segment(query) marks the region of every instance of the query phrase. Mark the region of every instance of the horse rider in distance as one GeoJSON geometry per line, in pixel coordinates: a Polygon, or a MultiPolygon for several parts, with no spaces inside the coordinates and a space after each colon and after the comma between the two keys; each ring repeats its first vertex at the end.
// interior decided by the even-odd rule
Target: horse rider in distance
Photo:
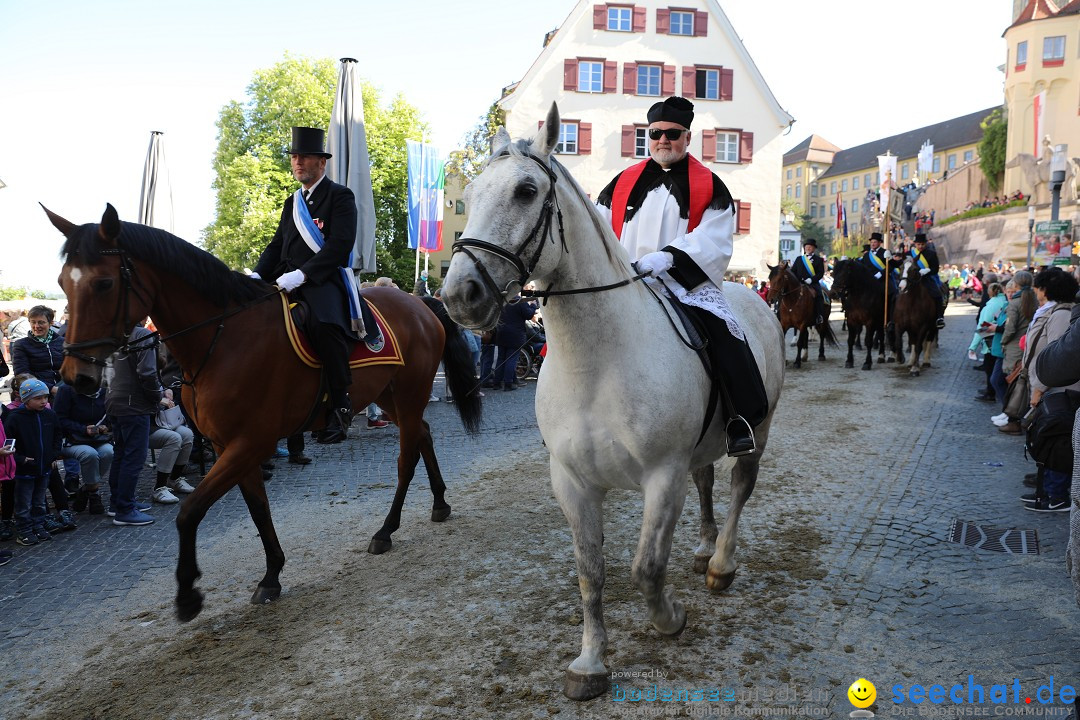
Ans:
{"type": "Polygon", "coordinates": [[[935,301],[937,308],[937,316],[936,325],[939,330],[945,327],[944,314],[944,299],[938,274],[939,270],[939,261],[935,250],[928,247],[927,236],[923,233],[916,233],[910,253],[911,258],[918,264],[921,281],[935,301]]]}
{"type": "Polygon", "coordinates": [[[618,174],[596,199],[599,213],[608,221],[640,272],[647,272],[706,326],[710,336],[708,351],[724,408],[729,456],[752,454],[756,447],[752,429],[768,415],[768,401],[757,365],[742,331],[721,290],[733,250],[735,213],[731,194],[719,178],[688,153],[694,111],[692,102],[676,96],[654,104],[647,113],[650,158],[618,174]]]}
{"type": "Polygon", "coordinates": [[[820,325],[824,320],[824,294],[820,282],[824,276],[825,266],[824,260],[817,253],[817,242],[812,238],[807,238],[803,244],[804,253],[793,262],[791,269],[798,279],[811,287],[814,292],[814,303],[815,318],[814,325],[820,325]]]}

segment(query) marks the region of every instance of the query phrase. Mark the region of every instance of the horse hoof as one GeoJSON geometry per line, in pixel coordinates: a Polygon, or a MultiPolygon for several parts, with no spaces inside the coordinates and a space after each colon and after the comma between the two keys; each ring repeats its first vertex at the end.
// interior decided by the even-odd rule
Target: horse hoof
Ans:
{"type": "Polygon", "coordinates": [[[693,570],[696,574],[704,575],[707,571],[710,556],[705,556],[701,557],[694,557],[693,570]]]}
{"type": "Polygon", "coordinates": [[[392,546],[392,540],[382,540],[374,537],[370,542],[367,551],[370,554],[377,555],[382,554],[390,550],[392,546]]]}
{"type": "Polygon", "coordinates": [[[844,367],[848,369],[853,369],[854,365],[853,361],[846,361],[844,367]]]}
{"type": "Polygon", "coordinates": [[[707,575],[706,580],[706,584],[709,590],[714,593],[718,593],[727,589],[732,583],[737,572],[733,570],[726,573],[714,573],[710,571],[707,575]]]}
{"type": "Polygon", "coordinates": [[[911,377],[916,377],[920,376],[920,371],[916,369],[913,369],[910,373],[911,377]]]}
{"type": "Polygon", "coordinates": [[[581,674],[567,669],[563,693],[569,699],[577,701],[586,701],[597,697],[607,692],[610,686],[609,676],[605,674],[581,674]]]}
{"type": "Polygon", "coordinates": [[[449,518],[451,512],[451,508],[449,505],[444,508],[433,508],[431,516],[431,522],[442,522],[449,518]]]}
{"type": "Polygon", "coordinates": [[[666,637],[674,638],[680,636],[685,629],[687,622],[687,614],[681,603],[674,602],[674,612],[678,622],[678,626],[671,630],[666,630],[663,628],[652,625],[657,632],[666,637]]]}
{"type": "Polygon", "coordinates": [[[921,365],[922,368],[929,368],[931,367],[931,363],[929,362],[923,362],[921,365]]]}
{"type": "Polygon", "coordinates": [[[256,605],[267,604],[276,600],[280,597],[281,591],[280,586],[276,587],[268,587],[258,586],[251,599],[251,603],[256,605]]]}
{"type": "Polygon", "coordinates": [[[896,362],[896,358],[894,357],[890,357],[885,361],[888,363],[894,363],[896,362]]]}
{"type": "Polygon", "coordinates": [[[871,370],[872,366],[870,363],[864,363],[861,369],[865,371],[867,371],[871,370]]]}
{"type": "Polygon", "coordinates": [[[198,589],[193,589],[187,593],[177,596],[176,603],[176,617],[181,622],[188,622],[195,618],[201,612],[203,605],[203,595],[198,589]]]}

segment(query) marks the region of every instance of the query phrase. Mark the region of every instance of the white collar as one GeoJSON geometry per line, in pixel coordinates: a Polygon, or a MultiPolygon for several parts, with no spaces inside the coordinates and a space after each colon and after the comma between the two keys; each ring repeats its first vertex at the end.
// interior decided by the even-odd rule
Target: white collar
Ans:
{"type": "Polygon", "coordinates": [[[314,193],[316,189],[322,181],[326,177],[324,173],[310,188],[302,188],[302,194],[306,194],[309,199],[314,193]]]}

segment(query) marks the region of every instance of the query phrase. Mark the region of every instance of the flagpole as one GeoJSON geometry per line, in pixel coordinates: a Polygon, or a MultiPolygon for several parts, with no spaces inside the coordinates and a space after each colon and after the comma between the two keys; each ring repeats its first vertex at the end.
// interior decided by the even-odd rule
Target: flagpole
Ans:
{"type": "Polygon", "coordinates": [[[423,212],[424,204],[423,199],[425,164],[426,130],[422,135],[420,151],[419,190],[417,224],[418,224],[416,254],[414,272],[414,286],[419,277],[420,249],[422,244],[423,228],[423,212]]]}

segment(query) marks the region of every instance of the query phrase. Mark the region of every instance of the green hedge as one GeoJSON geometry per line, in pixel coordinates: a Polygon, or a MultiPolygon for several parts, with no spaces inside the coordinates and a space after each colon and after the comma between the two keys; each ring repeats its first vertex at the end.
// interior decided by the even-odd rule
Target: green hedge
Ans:
{"type": "Polygon", "coordinates": [[[1005,205],[1001,205],[989,207],[976,207],[957,215],[939,220],[935,222],[935,226],[943,226],[959,220],[996,213],[1014,207],[1026,206],[1028,203],[1028,198],[1013,201],[1005,205]]]}

